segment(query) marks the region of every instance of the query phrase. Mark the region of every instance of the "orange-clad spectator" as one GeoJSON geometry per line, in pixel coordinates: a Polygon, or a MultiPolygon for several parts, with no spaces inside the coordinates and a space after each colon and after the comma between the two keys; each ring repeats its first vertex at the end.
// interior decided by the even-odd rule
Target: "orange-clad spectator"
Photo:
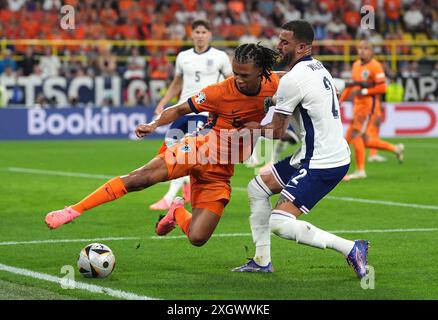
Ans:
{"type": "Polygon", "coordinates": [[[37,21],[30,18],[32,16],[28,15],[29,19],[24,19],[20,21],[20,27],[24,30],[26,39],[32,39],[36,38],[40,31],[40,28],[41,24],[37,22],[37,21]]]}
{"type": "Polygon", "coordinates": [[[150,78],[152,79],[156,79],[165,80],[169,78],[171,69],[172,67],[168,60],[165,57],[162,51],[158,50],[155,50],[149,62],[150,78]]]}
{"type": "MultiPolygon", "coordinates": [[[[51,11],[53,12],[45,11],[44,10],[41,22],[41,30],[45,32],[47,32],[51,31],[54,27],[59,25],[59,21],[57,16],[57,12],[51,11]]],[[[77,21],[74,22],[77,23],[77,21]]]]}
{"type": "Polygon", "coordinates": [[[263,29],[261,25],[257,23],[251,23],[248,27],[249,33],[254,36],[257,37],[259,37],[262,33],[263,29]]]}
{"type": "Polygon", "coordinates": [[[100,21],[104,24],[108,23],[110,21],[116,21],[118,16],[117,17],[117,13],[111,6],[111,4],[108,0],[106,3],[105,1],[104,7],[100,13],[99,18],[100,16],[100,21]]]}
{"type": "Polygon", "coordinates": [[[154,22],[152,23],[151,28],[151,33],[156,40],[164,40],[168,32],[167,27],[162,16],[161,14],[157,15],[154,22]]]}
{"type": "Polygon", "coordinates": [[[402,8],[401,1],[399,0],[386,0],[388,1],[384,1],[384,8],[386,16],[386,22],[387,30],[390,32],[395,32],[397,28],[399,22],[400,14],[402,8]]]}
{"type": "Polygon", "coordinates": [[[121,33],[124,37],[124,38],[132,40],[134,39],[138,39],[138,29],[136,25],[130,24],[125,23],[120,25],[115,29],[117,29],[117,33],[121,33]]]}
{"type": "Polygon", "coordinates": [[[11,19],[15,14],[15,13],[9,10],[3,9],[4,10],[0,10],[0,20],[5,23],[9,23],[11,19]]]}
{"type": "MultiPolygon", "coordinates": [[[[138,2],[141,8],[141,10],[146,11],[149,9],[151,9],[155,8],[155,4],[156,5],[154,1],[146,0],[139,0],[138,2]]],[[[173,0],[171,6],[175,4],[174,3],[173,0]]]]}
{"type": "Polygon", "coordinates": [[[106,38],[110,39],[114,39],[116,34],[118,31],[118,27],[114,21],[108,21],[105,25],[105,32],[106,38]]]}
{"type": "Polygon", "coordinates": [[[378,7],[377,0],[362,0],[362,6],[363,6],[367,5],[372,7],[375,9],[373,10],[378,10],[378,7]]]}
{"type": "Polygon", "coordinates": [[[156,14],[154,8],[148,7],[143,15],[142,19],[142,23],[145,25],[147,25],[151,24],[154,20],[156,16],[156,14]]]}
{"type": "Polygon", "coordinates": [[[233,39],[238,39],[245,34],[246,30],[246,26],[241,23],[239,23],[231,26],[230,34],[233,39]]]}
{"type": "Polygon", "coordinates": [[[184,0],[182,1],[184,8],[187,10],[185,11],[191,12],[195,11],[197,7],[197,0],[184,0]]]}
{"type": "MultiPolygon", "coordinates": [[[[23,29],[21,28],[17,28],[17,26],[13,24],[9,30],[9,34],[10,34],[14,37],[11,39],[25,39],[25,33],[23,29]],[[10,30],[13,29],[15,30],[10,30]]],[[[25,53],[29,46],[22,44],[17,44],[15,45],[15,49],[14,51],[18,53],[25,53]]]]}
{"type": "Polygon", "coordinates": [[[348,32],[353,36],[355,36],[356,31],[359,26],[361,19],[360,13],[356,10],[355,10],[353,5],[349,2],[345,11],[344,10],[343,19],[345,24],[346,24],[348,32]]]}
{"type": "Polygon", "coordinates": [[[228,9],[232,12],[240,14],[241,13],[245,10],[245,6],[243,2],[238,0],[233,0],[228,2],[228,9]]]}
{"type": "Polygon", "coordinates": [[[78,4],[79,0],[65,0],[63,1],[65,5],[70,5],[74,7],[75,8],[79,7],[78,6],[78,4]]]}
{"type": "Polygon", "coordinates": [[[86,30],[86,38],[89,39],[98,39],[101,34],[104,34],[105,31],[102,25],[103,24],[98,23],[98,21],[94,21],[93,23],[87,25],[86,30]]]}
{"type": "Polygon", "coordinates": [[[85,25],[83,24],[77,24],[76,23],[75,28],[73,31],[73,38],[77,40],[81,40],[85,39],[86,31],[85,25]]]}
{"type": "Polygon", "coordinates": [[[118,4],[120,11],[129,11],[134,4],[135,3],[131,0],[122,0],[118,1],[118,4]]]}

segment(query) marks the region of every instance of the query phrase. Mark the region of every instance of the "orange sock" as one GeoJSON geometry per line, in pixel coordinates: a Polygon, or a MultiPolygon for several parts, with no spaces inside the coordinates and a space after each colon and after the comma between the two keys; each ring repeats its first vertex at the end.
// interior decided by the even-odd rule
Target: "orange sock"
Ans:
{"type": "Polygon", "coordinates": [[[362,137],[358,136],[351,140],[352,143],[354,147],[356,164],[356,169],[359,170],[364,170],[365,166],[365,145],[362,137]]]}
{"type": "Polygon", "coordinates": [[[367,147],[369,148],[373,148],[381,150],[387,150],[385,151],[395,152],[395,148],[396,149],[394,145],[390,143],[377,138],[372,138],[374,139],[369,139],[366,144],[367,147]]]}
{"type": "Polygon", "coordinates": [[[369,150],[369,156],[373,156],[377,155],[377,151],[378,153],[377,149],[373,148],[372,148],[370,149],[369,150]]]}
{"type": "Polygon", "coordinates": [[[179,208],[177,208],[174,213],[176,222],[186,235],[189,236],[189,232],[190,224],[192,220],[192,214],[183,207],[179,208]]]}
{"type": "Polygon", "coordinates": [[[72,206],[73,209],[80,213],[93,208],[97,206],[105,203],[119,198],[123,196],[128,193],[122,180],[120,177],[115,177],[107,182],[85,198],[76,204],[72,206]]]}

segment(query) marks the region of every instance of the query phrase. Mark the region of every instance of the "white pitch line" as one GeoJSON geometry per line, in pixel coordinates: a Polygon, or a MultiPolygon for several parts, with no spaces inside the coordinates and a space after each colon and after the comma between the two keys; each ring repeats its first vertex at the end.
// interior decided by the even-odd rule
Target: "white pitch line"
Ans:
{"type": "MultiPolygon", "coordinates": [[[[360,198],[346,197],[330,196],[326,196],[325,199],[341,201],[350,202],[354,202],[371,204],[375,204],[393,206],[406,207],[418,209],[434,210],[438,210],[438,206],[432,205],[427,205],[408,203],[403,203],[390,201],[378,200],[366,199],[360,198]]],[[[243,192],[248,191],[244,188],[240,187],[232,187],[232,189],[238,191],[243,192]]]]}
{"type": "MultiPolygon", "coordinates": [[[[332,200],[363,203],[372,204],[393,206],[413,208],[415,209],[438,210],[438,206],[432,205],[415,204],[409,203],[404,203],[389,201],[367,199],[348,197],[327,196],[326,199],[332,200]]],[[[108,179],[113,178],[113,176],[82,173],[46,170],[26,168],[12,167],[7,167],[8,171],[14,172],[46,175],[65,176],[85,178],[94,179],[108,179]]],[[[232,187],[233,190],[241,192],[247,192],[247,189],[242,187],[232,187]]]]}
{"type": "Polygon", "coordinates": [[[61,176],[76,177],[94,179],[110,179],[114,177],[115,176],[103,175],[95,174],[91,174],[75,172],[56,171],[50,170],[35,169],[29,168],[11,167],[7,167],[8,171],[22,173],[36,174],[45,175],[61,176]]]}
{"type": "Polygon", "coordinates": [[[110,241],[131,240],[136,240],[141,239],[138,237],[103,237],[105,238],[85,239],[52,239],[44,240],[22,241],[16,241],[0,242],[0,246],[18,245],[35,244],[59,243],[81,242],[88,242],[90,243],[100,241],[110,241]]]}
{"type": "MultiPolygon", "coordinates": [[[[168,240],[183,239],[187,238],[186,235],[180,235],[178,236],[166,236],[162,237],[158,236],[153,236],[145,238],[139,237],[117,237],[107,238],[85,239],[61,239],[57,240],[53,239],[49,240],[17,241],[0,242],[0,246],[27,245],[41,244],[54,243],[52,244],[61,243],[86,242],[95,242],[107,240],[110,241],[142,240],[168,240]]],[[[408,229],[376,229],[354,230],[336,230],[328,231],[326,232],[337,234],[357,234],[364,233],[362,234],[375,233],[394,233],[401,232],[399,233],[410,232],[434,232],[438,231],[438,228],[412,228],[408,229]]],[[[212,237],[214,238],[237,237],[247,237],[251,236],[251,233],[231,233],[227,234],[213,234],[212,237]]]]}
{"type": "MultiPolygon", "coordinates": [[[[79,289],[88,291],[93,293],[97,293],[107,295],[116,298],[130,300],[159,300],[156,298],[145,296],[138,295],[134,293],[118,290],[113,289],[96,285],[89,284],[75,281],[75,289],[79,289]]],[[[46,281],[59,284],[60,285],[65,279],[54,276],[47,274],[36,272],[30,270],[19,268],[6,265],[0,263],[0,271],[5,271],[11,273],[46,281]]]]}
{"type": "Polygon", "coordinates": [[[345,197],[328,196],[325,198],[332,200],[344,201],[349,202],[358,202],[363,203],[376,204],[392,206],[406,207],[418,209],[434,210],[438,210],[438,206],[430,205],[415,204],[409,203],[402,203],[390,201],[377,200],[363,199],[359,198],[345,197]]]}

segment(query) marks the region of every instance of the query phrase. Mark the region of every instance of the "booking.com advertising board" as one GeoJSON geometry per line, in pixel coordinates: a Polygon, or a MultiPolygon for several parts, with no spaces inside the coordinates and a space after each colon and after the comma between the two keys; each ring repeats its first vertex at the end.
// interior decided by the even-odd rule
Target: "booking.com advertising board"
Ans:
{"type": "MultiPolygon", "coordinates": [[[[135,139],[134,130],[139,123],[146,123],[152,119],[154,108],[131,108],[121,107],[119,108],[65,108],[57,109],[27,108],[14,109],[10,108],[0,109],[0,140],[49,140],[72,139],[135,139]]],[[[381,137],[438,137],[438,128],[437,124],[438,112],[438,103],[422,103],[409,103],[387,104],[384,109],[381,130],[381,137]]],[[[343,104],[341,112],[345,130],[352,118],[352,104],[348,102],[343,104]]],[[[163,126],[149,138],[162,138],[169,127],[163,126]]]]}
{"type": "MultiPolygon", "coordinates": [[[[154,112],[154,108],[121,108],[73,108],[53,109],[31,108],[9,109],[0,109],[0,140],[40,140],[79,139],[135,139],[134,130],[138,124],[148,122],[152,119],[154,112]]],[[[150,135],[151,138],[163,137],[167,128],[162,127],[155,133],[150,135]]]]}

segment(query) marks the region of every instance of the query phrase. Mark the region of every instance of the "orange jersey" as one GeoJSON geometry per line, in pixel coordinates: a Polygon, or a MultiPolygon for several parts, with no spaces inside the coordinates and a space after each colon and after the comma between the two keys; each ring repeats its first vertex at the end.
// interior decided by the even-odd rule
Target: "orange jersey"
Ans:
{"type": "MultiPolygon", "coordinates": [[[[219,83],[211,85],[205,88],[195,96],[188,99],[189,107],[196,113],[207,111],[212,119],[212,130],[216,134],[221,153],[221,160],[224,152],[229,152],[230,148],[223,147],[232,143],[225,133],[237,132],[243,127],[245,123],[253,121],[260,122],[265,117],[264,102],[265,98],[273,96],[277,90],[279,79],[278,74],[272,73],[269,81],[262,80],[260,91],[255,95],[249,96],[242,93],[236,88],[234,77],[231,77],[219,83]]],[[[255,141],[245,142],[239,138],[239,162],[243,161],[251,155],[255,141]]]]}
{"type": "Polygon", "coordinates": [[[353,89],[359,88],[360,89],[366,89],[367,93],[363,95],[357,95],[354,99],[354,112],[357,113],[368,114],[376,112],[380,112],[380,95],[386,93],[387,86],[386,83],[386,79],[383,67],[377,60],[371,59],[368,63],[364,64],[359,60],[355,61],[352,68],[352,80],[355,82],[360,82],[365,84],[347,88],[343,93],[340,100],[342,101],[346,99],[353,89]]]}

